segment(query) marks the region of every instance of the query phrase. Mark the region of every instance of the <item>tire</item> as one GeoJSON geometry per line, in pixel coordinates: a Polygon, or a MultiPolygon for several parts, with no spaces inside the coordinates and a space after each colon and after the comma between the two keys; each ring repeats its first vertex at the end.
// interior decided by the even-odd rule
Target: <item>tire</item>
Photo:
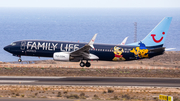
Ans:
{"type": "Polygon", "coordinates": [[[18,59],[18,62],[22,62],[22,60],[20,59],[18,59]]]}
{"type": "Polygon", "coordinates": [[[90,67],[91,66],[90,62],[86,62],[86,67],[90,67]]]}
{"type": "Polygon", "coordinates": [[[85,63],[84,62],[80,62],[80,66],[83,67],[85,66],[85,63]]]}

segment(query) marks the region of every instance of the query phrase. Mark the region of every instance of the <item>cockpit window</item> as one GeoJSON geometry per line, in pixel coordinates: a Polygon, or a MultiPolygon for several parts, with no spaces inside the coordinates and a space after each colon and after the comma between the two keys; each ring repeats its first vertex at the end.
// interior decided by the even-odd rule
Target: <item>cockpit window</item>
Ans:
{"type": "Polygon", "coordinates": [[[12,46],[16,45],[16,43],[11,43],[12,46]]]}

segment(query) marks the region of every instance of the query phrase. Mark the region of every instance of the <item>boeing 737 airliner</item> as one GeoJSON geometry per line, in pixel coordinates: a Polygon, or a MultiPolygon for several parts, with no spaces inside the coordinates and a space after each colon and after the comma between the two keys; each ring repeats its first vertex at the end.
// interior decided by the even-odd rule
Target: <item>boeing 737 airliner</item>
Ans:
{"type": "Polygon", "coordinates": [[[23,40],[14,42],[3,49],[11,53],[15,56],[19,56],[19,62],[21,62],[21,56],[30,56],[47,57],[51,57],[55,60],[60,61],[74,61],[76,62],[81,61],[80,64],[81,67],[85,67],[83,66],[89,67],[91,66],[90,62],[87,61],[90,60],[98,60],[113,61],[134,60],[146,58],[150,58],[155,56],[163,54],[165,50],[165,47],[163,47],[164,42],[172,19],[172,17],[165,17],[146,37],[142,40],[141,41],[130,44],[124,45],[120,44],[116,45],[104,44],[94,44],[97,34],[95,34],[89,43],[71,42],[54,41],[40,40],[23,40]],[[87,60],[84,63],[83,60],[87,60]]]}

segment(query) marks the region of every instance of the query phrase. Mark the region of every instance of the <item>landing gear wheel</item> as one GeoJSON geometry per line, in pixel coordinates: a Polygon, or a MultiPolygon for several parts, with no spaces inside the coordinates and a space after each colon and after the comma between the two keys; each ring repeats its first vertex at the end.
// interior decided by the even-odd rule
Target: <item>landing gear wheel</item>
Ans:
{"type": "Polygon", "coordinates": [[[22,60],[20,59],[18,59],[18,62],[22,62],[22,60]]]}
{"type": "Polygon", "coordinates": [[[86,62],[86,67],[90,67],[91,66],[90,62],[86,62]]]}
{"type": "Polygon", "coordinates": [[[83,67],[85,66],[85,63],[84,62],[80,62],[80,66],[83,67]]]}

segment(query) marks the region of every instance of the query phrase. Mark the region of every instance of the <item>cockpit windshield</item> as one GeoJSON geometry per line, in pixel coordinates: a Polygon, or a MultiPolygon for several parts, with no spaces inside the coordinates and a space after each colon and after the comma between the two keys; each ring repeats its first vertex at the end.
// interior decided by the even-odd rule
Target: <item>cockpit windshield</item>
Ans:
{"type": "Polygon", "coordinates": [[[12,42],[14,43],[11,43],[12,46],[16,45],[16,43],[12,42]]]}

